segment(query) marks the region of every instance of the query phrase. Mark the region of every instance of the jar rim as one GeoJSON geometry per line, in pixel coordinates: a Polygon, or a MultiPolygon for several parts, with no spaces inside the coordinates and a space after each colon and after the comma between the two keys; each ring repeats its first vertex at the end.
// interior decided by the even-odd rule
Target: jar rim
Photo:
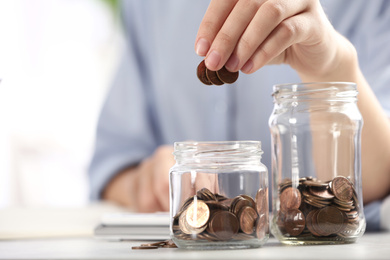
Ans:
{"type": "Polygon", "coordinates": [[[318,91],[329,89],[329,87],[342,88],[344,89],[342,90],[357,90],[357,84],[353,82],[340,82],[336,81],[334,82],[311,82],[291,83],[275,84],[273,87],[273,94],[271,95],[275,96],[278,93],[283,91],[287,91],[305,93],[317,92],[318,91]]]}
{"type": "Polygon", "coordinates": [[[197,158],[206,157],[210,158],[211,157],[220,159],[223,158],[231,159],[232,156],[244,156],[248,157],[255,156],[260,156],[264,153],[261,148],[261,141],[253,141],[247,140],[249,141],[194,141],[174,142],[174,153],[175,157],[195,157],[197,158]]]}
{"type": "Polygon", "coordinates": [[[248,140],[244,140],[242,141],[189,141],[175,142],[174,144],[175,150],[182,148],[186,148],[188,149],[195,148],[199,149],[200,148],[211,148],[216,147],[225,148],[236,149],[241,148],[252,147],[257,148],[261,150],[261,141],[248,140]]]}

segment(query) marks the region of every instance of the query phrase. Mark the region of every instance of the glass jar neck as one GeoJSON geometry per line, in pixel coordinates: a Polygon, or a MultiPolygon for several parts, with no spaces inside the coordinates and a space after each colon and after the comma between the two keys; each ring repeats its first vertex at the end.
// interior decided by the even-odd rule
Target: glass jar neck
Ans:
{"type": "Polygon", "coordinates": [[[357,103],[357,96],[358,92],[355,83],[345,82],[319,82],[317,83],[304,83],[288,84],[274,85],[273,91],[274,103],[278,105],[288,104],[306,102],[314,103],[319,102],[331,102],[335,105],[339,104],[342,105],[348,103],[357,103]]]}
{"type": "Polygon", "coordinates": [[[260,141],[228,141],[224,142],[175,142],[174,147],[174,154],[177,164],[222,164],[243,163],[241,164],[250,163],[260,163],[262,153],[260,141]]]}

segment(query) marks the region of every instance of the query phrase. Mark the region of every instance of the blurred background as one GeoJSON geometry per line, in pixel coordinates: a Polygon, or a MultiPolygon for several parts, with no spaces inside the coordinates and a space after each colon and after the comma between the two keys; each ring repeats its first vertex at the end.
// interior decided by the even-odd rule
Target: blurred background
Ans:
{"type": "Polygon", "coordinates": [[[123,45],[117,3],[116,1],[102,0],[0,0],[0,172],[0,208],[12,206],[38,206],[72,207],[83,206],[88,203],[88,187],[87,170],[94,144],[95,128],[102,103],[116,68],[123,45]]]}

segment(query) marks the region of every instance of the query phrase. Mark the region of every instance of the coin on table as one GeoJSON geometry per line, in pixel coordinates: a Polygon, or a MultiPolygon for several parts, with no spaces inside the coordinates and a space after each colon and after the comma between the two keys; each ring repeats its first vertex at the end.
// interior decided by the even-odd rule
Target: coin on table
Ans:
{"type": "Polygon", "coordinates": [[[216,73],[218,77],[223,83],[230,84],[234,83],[238,78],[239,76],[239,72],[231,72],[227,70],[225,66],[224,67],[216,72],[216,73]]]}
{"type": "Polygon", "coordinates": [[[242,208],[238,216],[239,224],[240,224],[240,228],[244,233],[248,234],[252,234],[254,230],[255,224],[258,217],[258,215],[255,209],[249,206],[244,206],[246,207],[242,208]]]}
{"type": "Polygon", "coordinates": [[[228,211],[219,211],[214,214],[213,215],[209,222],[207,231],[212,235],[223,241],[230,240],[234,235],[238,233],[239,227],[239,223],[237,217],[232,213],[228,211]]]}
{"type": "Polygon", "coordinates": [[[300,207],[301,203],[301,194],[299,190],[295,188],[291,187],[288,187],[281,193],[280,198],[280,207],[282,211],[285,211],[289,209],[297,209],[300,207]]]}
{"type": "Polygon", "coordinates": [[[207,205],[204,201],[200,200],[194,200],[187,209],[186,212],[186,220],[189,226],[190,226],[197,229],[201,228],[206,225],[209,219],[210,213],[209,207],[207,205]]]}
{"type": "Polygon", "coordinates": [[[349,179],[346,179],[348,178],[342,176],[338,176],[333,179],[331,183],[331,190],[337,199],[344,201],[348,201],[352,200],[353,192],[353,186],[349,179]]]}
{"type": "Polygon", "coordinates": [[[197,70],[197,76],[198,78],[203,84],[208,85],[212,85],[212,84],[208,79],[206,75],[206,69],[205,62],[204,60],[198,65],[197,70]]]}
{"type": "Polygon", "coordinates": [[[213,84],[216,85],[220,86],[218,85],[222,85],[225,83],[221,81],[218,77],[216,71],[212,71],[206,68],[206,75],[207,79],[213,84]]]}
{"type": "Polygon", "coordinates": [[[133,246],[132,249],[135,250],[141,250],[154,249],[158,249],[158,246],[133,246]]]}

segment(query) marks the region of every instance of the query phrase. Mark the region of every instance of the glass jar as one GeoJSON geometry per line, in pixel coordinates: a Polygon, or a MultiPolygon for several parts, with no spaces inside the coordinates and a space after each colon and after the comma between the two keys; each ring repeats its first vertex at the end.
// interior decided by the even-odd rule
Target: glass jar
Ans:
{"type": "Polygon", "coordinates": [[[268,170],[261,162],[261,143],[257,141],[228,141],[226,142],[175,142],[174,147],[174,155],[177,163],[170,169],[170,230],[171,238],[179,248],[192,249],[231,249],[260,247],[269,239],[269,224],[268,217],[269,213],[268,198],[268,170]]]}
{"type": "Polygon", "coordinates": [[[355,83],[331,82],[325,83],[306,83],[275,85],[273,94],[274,100],[274,109],[269,121],[272,140],[273,216],[271,224],[271,232],[284,244],[334,244],[355,242],[365,231],[365,221],[362,202],[361,166],[360,157],[360,142],[362,123],[362,118],[357,106],[357,91],[355,83]]]}

